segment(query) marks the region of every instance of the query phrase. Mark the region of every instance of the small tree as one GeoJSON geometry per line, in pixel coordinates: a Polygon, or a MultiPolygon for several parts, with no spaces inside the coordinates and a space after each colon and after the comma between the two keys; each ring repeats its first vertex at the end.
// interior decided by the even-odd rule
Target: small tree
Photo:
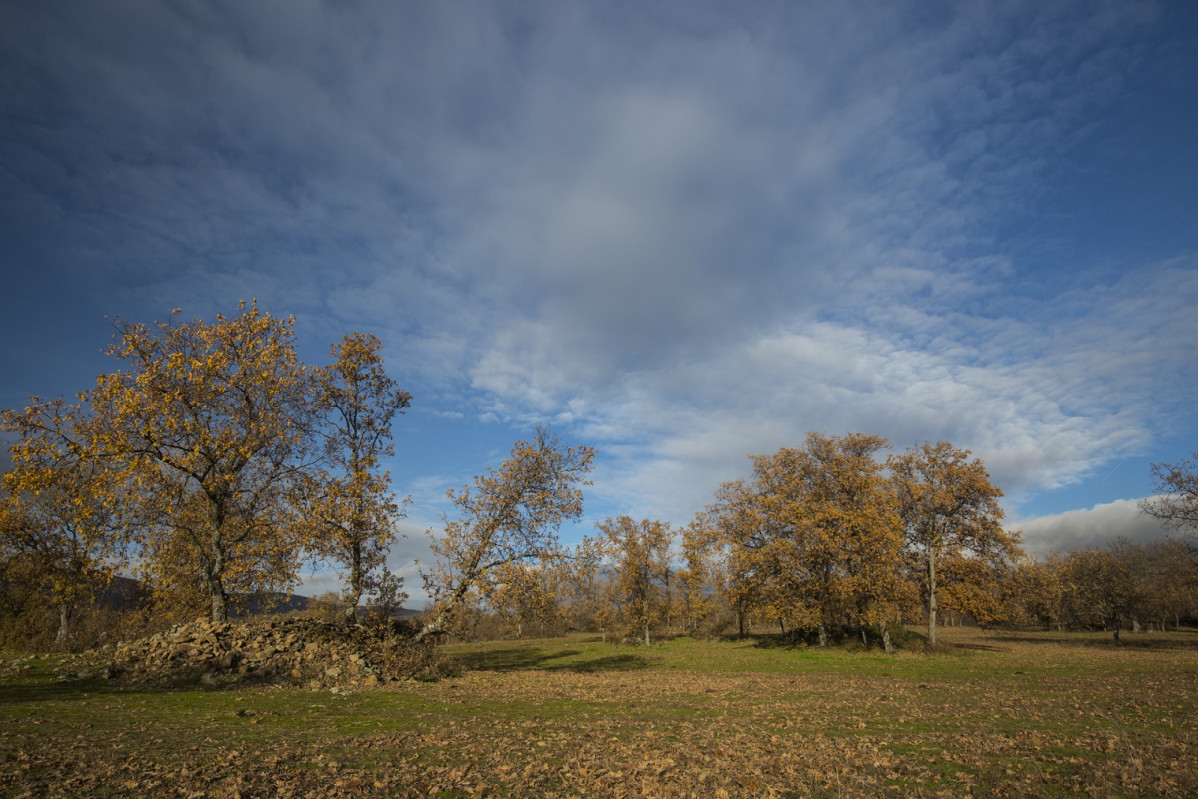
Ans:
{"type": "Polygon", "coordinates": [[[716,574],[721,549],[717,544],[718,533],[706,515],[702,514],[682,531],[681,551],[682,565],[674,574],[679,589],[676,594],[677,614],[681,619],[686,632],[693,635],[701,628],[706,628],[707,632],[713,632],[710,622],[717,612],[719,598],[716,574]]]}
{"type": "Polygon", "coordinates": [[[596,538],[585,537],[579,543],[565,551],[562,558],[552,565],[558,574],[555,583],[559,589],[559,612],[567,628],[590,630],[595,629],[597,620],[604,605],[604,586],[600,575],[602,556],[601,542],[596,538]]]}
{"type": "Polygon", "coordinates": [[[1083,549],[1074,549],[1063,554],[1059,562],[1063,589],[1063,601],[1064,615],[1073,626],[1089,629],[1105,629],[1109,626],[1116,626],[1116,620],[1120,617],[1119,599],[1112,590],[1112,586],[1121,582],[1118,565],[1109,550],[1089,547],[1083,549]]]}
{"type": "Polygon", "coordinates": [[[359,602],[364,593],[378,591],[378,577],[390,545],[396,540],[395,520],[403,515],[390,490],[390,473],[380,468],[380,458],[394,455],[391,426],[394,416],[410,406],[411,395],[401,390],[383,370],[380,339],[370,334],[352,333],[330,350],[335,362],[315,375],[320,407],[324,415],[326,441],[325,468],[313,474],[306,480],[307,516],[315,525],[316,552],[345,568],[344,615],[347,622],[355,621],[359,602]]]}
{"type": "Polygon", "coordinates": [[[516,561],[495,567],[490,580],[486,581],[486,598],[497,621],[505,626],[514,627],[516,638],[523,638],[526,631],[536,625],[539,634],[544,635],[547,628],[555,629],[559,609],[557,580],[560,574],[548,563],[516,561]]]}
{"type": "Polygon", "coordinates": [[[444,534],[430,543],[438,561],[434,571],[423,575],[428,593],[436,602],[432,617],[418,633],[418,640],[444,630],[469,592],[501,565],[523,561],[553,560],[559,556],[556,531],[564,521],[581,517],[583,495],[579,486],[590,484],[586,477],[592,468],[594,449],[587,447],[566,447],[546,429],[540,428],[531,442],[516,442],[507,461],[474,479],[474,486],[446,492],[449,499],[459,509],[459,519],[445,521],[444,534]]]}
{"type": "Polygon", "coordinates": [[[111,482],[105,463],[88,455],[79,440],[78,427],[85,417],[82,405],[68,405],[61,399],[43,402],[34,397],[23,411],[4,410],[2,428],[19,436],[10,447],[12,467],[3,477],[4,496],[0,500],[3,522],[0,526],[0,556],[6,564],[6,579],[14,580],[55,610],[58,617],[57,645],[67,644],[72,620],[110,580],[116,567],[123,561],[127,539],[119,534],[110,507],[116,503],[119,486],[111,482]]]}
{"type": "Polygon", "coordinates": [[[670,549],[672,534],[668,524],[646,519],[638,523],[628,516],[613,518],[596,525],[603,537],[605,554],[610,564],[612,598],[621,618],[629,630],[637,632],[647,647],[650,643],[650,629],[664,616],[669,600],[666,584],[668,578],[670,549]]]}
{"type": "Polygon", "coordinates": [[[766,582],[771,580],[770,559],[767,552],[769,537],[768,529],[758,515],[760,505],[751,486],[742,479],[723,484],[717,489],[715,501],[705,510],[704,519],[711,529],[710,544],[724,555],[720,578],[723,595],[736,620],[738,638],[745,637],[748,612],[765,606],[766,582]]]}
{"type": "Polygon", "coordinates": [[[1176,627],[1180,625],[1181,619],[1198,611],[1198,561],[1194,558],[1188,545],[1180,539],[1172,538],[1146,545],[1147,554],[1152,566],[1149,589],[1150,607],[1145,613],[1147,617],[1155,617],[1162,629],[1170,622],[1176,627]]]}
{"type": "Polygon", "coordinates": [[[1062,579],[1061,555],[1058,553],[1041,562],[1025,555],[1015,560],[1008,598],[1018,614],[1041,625],[1048,631],[1061,617],[1063,612],[1064,590],[1062,579]]]}
{"type": "MultiPolygon", "coordinates": [[[[928,622],[928,646],[935,646],[936,618],[938,607],[938,568],[943,561],[975,558],[982,562],[974,568],[958,568],[958,575],[972,574],[980,578],[993,574],[991,566],[1014,557],[1019,551],[1016,537],[1004,531],[1001,525],[1003,511],[997,502],[1003,493],[990,482],[989,476],[979,459],[968,460],[969,452],[957,449],[945,441],[909,450],[890,459],[891,479],[898,496],[906,546],[921,559],[924,572],[928,622]]],[[[966,592],[956,591],[957,598],[965,598],[966,592]]]]}

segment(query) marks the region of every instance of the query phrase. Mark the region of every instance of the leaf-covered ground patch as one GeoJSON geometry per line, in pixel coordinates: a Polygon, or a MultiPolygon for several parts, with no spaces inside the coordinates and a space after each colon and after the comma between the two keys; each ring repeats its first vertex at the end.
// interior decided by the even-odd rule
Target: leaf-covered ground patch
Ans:
{"type": "Polygon", "coordinates": [[[44,659],[25,663],[0,682],[0,789],[5,795],[326,796],[907,796],[1198,795],[1198,634],[1147,634],[1144,646],[1115,648],[1092,636],[1024,636],[949,630],[944,637],[963,645],[932,656],[759,647],[749,642],[676,641],[649,648],[620,647],[586,639],[457,645],[448,651],[471,668],[458,678],[347,693],[272,687],[151,691],[91,680],[55,682],[56,665],[44,659]]]}

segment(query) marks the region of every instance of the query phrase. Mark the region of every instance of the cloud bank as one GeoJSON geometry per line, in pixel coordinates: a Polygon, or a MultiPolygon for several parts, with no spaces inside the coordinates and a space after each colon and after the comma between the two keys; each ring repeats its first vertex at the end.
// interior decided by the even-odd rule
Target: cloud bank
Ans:
{"type": "Polygon", "coordinates": [[[1044,556],[1053,552],[1093,546],[1101,547],[1109,545],[1122,538],[1143,543],[1167,538],[1171,533],[1156,519],[1141,512],[1138,500],[1117,500],[1113,502],[1100,504],[1088,509],[1080,509],[1024,521],[1017,526],[1022,530],[1024,547],[1031,555],[1044,556]]]}

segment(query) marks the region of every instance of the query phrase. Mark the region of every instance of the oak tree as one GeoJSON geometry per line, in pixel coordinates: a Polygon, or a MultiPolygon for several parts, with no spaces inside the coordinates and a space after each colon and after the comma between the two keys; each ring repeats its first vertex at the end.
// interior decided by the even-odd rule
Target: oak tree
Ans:
{"type": "Polygon", "coordinates": [[[392,420],[410,406],[411,397],[384,371],[380,340],[372,334],[352,333],[330,350],[335,362],[316,373],[315,380],[325,439],[324,466],[308,475],[305,484],[308,503],[304,513],[315,526],[315,547],[318,554],[342,566],[347,584],[344,594],[344,616],[348,622],[356,620],[358,604],[364,593],[376,591],[390,545],[396,540],[395,523],[403,514],[390,489],[390,473],[381,468],[381,459],[394,455],[392,420]]]}
{"type": "MultiPolygon", "coordinates": [[[[991,482],[982,461],[969,458],[970,452],[955,448],[946,441],[934,444],[928,443],[891,457],[889,463],[893,484],[898,495],[905,545],[920,558],[924,575],[929,646],[934,646],[938,605],[938,567],[948,559],[976,558],[990,565],[1007,561],[1019,552],[1017,536],[1007,533],[1002,526],[1003,511],[998,502],[1003,493],[991,482]]],[[[971,568],[968,563],[958,563],[958,574],[978,577],[977,588],[982,589],[981,578],[991,575],[985,567],[971,568]]],[[[958,590],[958,600],[965,595],[958,590]]],[[[967,587],[967,580],[959,588],[967,587]]]]}
{"type": "Polygon", "coordinates": [[[896,502],[874,454],[888,444],[882,437],[852,433],[840,438],[811,432],[802,448],[784,448],[769,456],[753,456],[754,472],[752,484],[729,488],[725,495],[738,505],[728,515],[733,548],[745,581],[751,583],[755,604],[777,614],[779,621],[801,633],[815,633],[823,646],[831,633],[862,632],[877,624],[889,649],[889,625],[895,618],[902,587],[898,564],[902,541],[896,502]]]}
{"type": "Polygon", "coordinates": [[[550,563],[517,561],[499,565],[492,572],[491,579],[484,582],[485,598],[493,615],[501,625],[514,631],[517,638],[522,638],[527,630],[535,628],[540,635],[544,635],[547,629],[555,629],[559,607],[559,588],[557,583],[561,573],[550,563]]]}
{"type": "Polygon", "coordinates": [[[0,556],[5,562],[6,579],[16,581],[57,611],[58,621],[56,643],[65,645],[73,618],[107,583],[123,561],[128,540],[121,532],[114,510],[120,486],[110,479],[108,464],[88,454],[80,438],[80,425],[86,420],[83,404],[68,404],[60,398],[46,402],[34,397],[23,411],[4,410],[0,427],[17,437],[10,447],[12,468],[3,475],[3,496],[0,501],[4,522],[0,526],[0,556]]]}
{"type": "MultiPolygon", "coordinates": [[[[177,308],[168,321],[149,325],[116,321],[117,340],[107,350],[124,368],[101,376],[87,397],[92,412],[87,424],[89,457],[114,457],[120,482],[135,487],[147,550],[172,550],[180,568],[168,574],[156,569],[158,579],[196,581],[204,588],[213,620],[227,620],[230,583],[281,588],[296,578],[303,544],[292,498],[309,438],[314,409],[310,372],[298,360],[293,343],[294,318],[278,319],[242,301],[235,316],[184,322],[177,308]]],[[[145,566],[155,572],[153,558],[145,566]]]]}
{"type": "Polygon", "coordinates": [[[474,478],[473,485],[447,491],[448,498],[458,511],[458,519],[446,519],[441,537],[432,536],[431,547],[438,560],[434,569],[424,575],[426,589],[436,604],[431,618],[417,635],[418,639],[446,630],[460,606],[478,584],[493,578],[493,570],[505,564],[527,561],[554,560],[561,554],[556,532],[563,522],[581,517],[583,496],[580,486],[588,484],[595,451],[587,446],[568,447],[546,429],[540,428],[531,442],[517,442],[502,465],[474,478]]]}
{"type": "Polygon", "coordinates": [[[606,601],[601,573],[602,555],[601,542],[596,538],[584,536],[582,540],[573,546],[565,549],[561,558],[552,564],[557,576],[554,582],[558,590],[558,613],[567,629],[594,629],[599,615],[606,601]]]}
{"type": "Polygon", "coordinates": [[[1108,550],[1091,547],[1066,551],[1059,564],[1063,591],[1063,614],[1072,626],[1087,629],[1105,629],[1111,626],[1119,615],[1118,600],[1111,591],[1112,584],[1121,581],[1117,562],[1108,550]]]}
{"type": "Polygon", "coordinates": [[[675,597],[676,613],[687,633],[693,635],[701,631],[709,634],[717,632],[715,619],[719,615],[719,602],[723,599],[722,568],[724,564],[725,548],[719,545],[718,533],[707,514],[701,514],[682,530],[680,551],[681,563],[675,571],[675,582],[678,587],[675,597]]]}
{"type": "Polygon", "coordinates": [[[722,585],[724,600],[735,615],[738,637],[743,638],[746,633],[749,612],[770,605],[764,598],[768,592],[767,581],[772,585],[774,581],[769,579],[769,560],[761,548],[766,542],[763,522],[758,518],[759,504],[751,486],[744,479],[726,482],[717,489],[715,501],[704,511],[703,524],[712,532],[707,536],[709,547],[722,553],[722,585]]]}
{"type": "Polygon", "coordinates": [[[641,638],[646,646],[651,643],[650,630],[663,616],[668,606],[667,584],[670,566],[670,546],[673,534],[667,523],[645,519],[638,523],[628,516],[620,516],[614,519],[609,518],[596,526],[601,534],[608,565],[612,600],[624,625],[641,638]]]}
{"type": "Polygon", "coordinates": [[[1013,566],[1011,600],[1018,610],[1013,615],[1043,626],[1046,631],[1061,619],[1063,611],[1064,589],[1060,564],[1061,555],[1056,553],[1043,560],[1038,560],[1025,555],[1016,559],[1013,566]]]}

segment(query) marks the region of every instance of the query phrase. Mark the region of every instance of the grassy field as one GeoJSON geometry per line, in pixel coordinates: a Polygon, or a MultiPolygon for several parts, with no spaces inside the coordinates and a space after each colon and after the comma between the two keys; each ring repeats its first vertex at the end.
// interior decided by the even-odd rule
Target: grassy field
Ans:
{"type": "Polygon", "coordinates": [[[464,666],[462,676],[433,683],[405,683],[349,695],[285,688],[143,690],[90,679],[58,681],[53,658],[40,658],[0,679],[0,790],[4,795],[357,796],[931,796],[1198,795],[1198,632],[1125,634],[1128,645],[1116,649],[1107,635],[990,632],[943,630],[946,650],[934,655],[784,648],[766,641],[706,642],[680,639],[645,649],[608,645],[591,637],[452,645],[446,651],[464,666]]]}

